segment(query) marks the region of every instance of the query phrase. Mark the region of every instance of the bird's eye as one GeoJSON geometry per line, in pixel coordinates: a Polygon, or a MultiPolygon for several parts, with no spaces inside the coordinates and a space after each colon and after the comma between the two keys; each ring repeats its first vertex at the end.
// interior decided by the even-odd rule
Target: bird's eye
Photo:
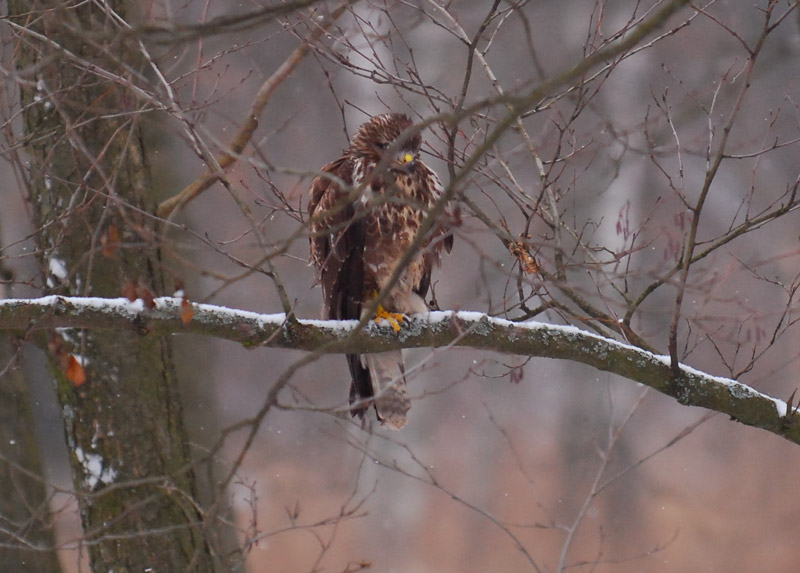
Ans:
{"type": "Polygon", "coordinates": [[[381,150],[386,150],[389,146],[389,144],[385,142],[380,142],[376,144],[376,147],[381,150]]]}

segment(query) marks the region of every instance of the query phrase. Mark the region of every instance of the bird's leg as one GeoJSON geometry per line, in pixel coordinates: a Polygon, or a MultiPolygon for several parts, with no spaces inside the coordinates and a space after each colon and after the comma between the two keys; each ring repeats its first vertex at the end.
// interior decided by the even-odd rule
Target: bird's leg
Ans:
{"type": "MultiPolygon", "coordinates": [[[[400,324],[405,320],[405,316],[401,313],[388,312],[379,302],[376,311],[376,315],[374,319],[376,323],[382,319],[387,321],[392,327],[395,332],[398,332],[401,328],[400,324]]],[[[373,292],[373,299],[378,296],[378,292],[373,292]]]]}

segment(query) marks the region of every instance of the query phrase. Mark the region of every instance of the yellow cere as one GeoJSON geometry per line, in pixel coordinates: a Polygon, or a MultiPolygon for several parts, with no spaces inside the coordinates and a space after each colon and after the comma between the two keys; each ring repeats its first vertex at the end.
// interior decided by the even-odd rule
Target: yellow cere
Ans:
{"type": "Polygon", "coordinates": [[[403,157],[403,159],[405,163],[409,163],[413,161],[414,159],[413,155],[409,153],[406,153],[403,157]]]}

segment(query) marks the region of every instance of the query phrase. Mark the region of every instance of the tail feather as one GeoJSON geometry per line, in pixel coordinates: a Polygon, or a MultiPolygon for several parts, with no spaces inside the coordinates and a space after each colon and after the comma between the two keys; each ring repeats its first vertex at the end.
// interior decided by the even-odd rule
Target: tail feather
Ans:
{"type": "Polygon", "coordinates": [[[381,424],[397,430],[403,428],[407,423],[407,414],[411,406],[406,384],[401,350],[363,355],[371,381],[373,398],[377,416],[381,424]]]}
{"type": "Polygon", "coordinates": [[[363,424],[367,411],[372,403],[371,398],[373,393],[369,370],[363,364],[361,355],[353,354],[347,355],[347,360],[351,375],[351,382],[349,399],[350,405],[350,412],[352,416],[361,420],[363,424]]]}

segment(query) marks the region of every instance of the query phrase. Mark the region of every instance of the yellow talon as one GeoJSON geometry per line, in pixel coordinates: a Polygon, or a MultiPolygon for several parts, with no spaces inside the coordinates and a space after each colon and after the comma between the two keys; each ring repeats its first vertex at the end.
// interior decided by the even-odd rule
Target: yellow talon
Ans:
{"type": "Polygon", "coordinates": [[[379,320],[383,319],[389,322],[395,332],[398,332],[401,328],[400,323],[404,322],[405,316],[401,313],[395,313],[386,311],[383,306],[379,304],[377,308],[375,320],[376,324],[379,320]]]}

